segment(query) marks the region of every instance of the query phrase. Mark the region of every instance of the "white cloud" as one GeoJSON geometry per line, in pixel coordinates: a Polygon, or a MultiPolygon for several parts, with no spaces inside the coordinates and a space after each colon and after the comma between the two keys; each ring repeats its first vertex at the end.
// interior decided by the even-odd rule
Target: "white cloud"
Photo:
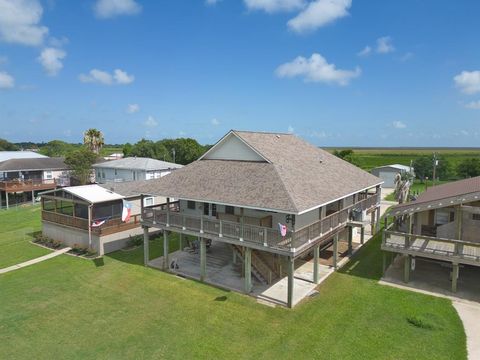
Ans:
{"type": "Polygon", "coordinates": [[[115,69],[114,71],[114,75],[113,76],[115,80],[118,84],[129,84],[133,82],[135,78],[133,75],[129,75],[125,72],[119,69],[115,69]]]}
{"type": "Polygon", "coordinates": [[[480,92],[480,71],[463,71],[459,74],[454,77],[454,81],[457,88],[464,93],[468,94],[472,94],[480,92]]]}
{"type": "Polygon", "coordinates": [[[331,23],[337,19],[349,15],[348,10],[351,6],[352,2],[351,0],[316,0],[311,2],[295,17],[288,21],[288,26],[294,31],[300,33],[300,32],[311,31],[331,23]]]}
{"type": "Polygon", "coordinates": [[[211,124],[214,126],[216,126],[220,125],[220,121],[218,119],[214,118],[211,120],[211,124]]]}
{"type": "Polygon", "coordinates": [[[148,127],[154,127],[158,126],[158,123],[154,117],[150,115],[145,122],[144,125],[148,127]]]}
{"type": "Polygon", "coordinates": [[[476,100],[478,101],[473,101],[466,104],[465,106],[466,108],[480,110],[480,100],[476,100]]]}
{"type": "Polygon", "coordinates": [[[44,68],[48,75],[53,76],[57,75],[58,73],[63,67],[62,59],[66,58],[66,53],[64,50],[56,48],[50,48],[52,47],[43,49],[40,55],[37,59],[44,68]]]}
{"type": "Polygon", "coordinates": [[[42,44],[48,31],[47,27],[40,25],[43,12],[43,8],[38,0],[0,0],[0,40],[9,43],[16,43],[29,46],[37,46],[42,44]]]}
{"type": "Polygon", "coordinates": [[[361,51],[356,54],[361,57],[365,57],[371,54],[372,50],[373,49],[369,46],[365,46],[361,51]]]}
{"type": "Polygon", "coordinates": [[[283,78],[302,77],[305,82],[311,82],[334,83],[342,86],[347,85],[354,78],[360,76],[361,72],[360,68],[358,67],[354,70],[345,70],[337,69],[334,64],[329,64],[323,56],[315,52],[309,59],[300,56],[289,62],[283,64],[278,67],[275,72],[278,77],[283,78]]]}
{"type": "Polygon", "coordinates": [[[395,51],[395,47],[393,46],[392,39],[390,36],[385,36],[377,39],[377,43],[376,52],[379,53],[383,54],[388,53],[395,51]]]}
{"type": "Polygon", "coordinates": [[[393,127],[397,129],[404,129],[408,126],[403,122],[401,121],[393,121],[392,124],[393,127]]]}
{"type": "Polygon", "coordinates": [[[125,72],[119,69],[115,69],[113,75],[105,71],[100,70],[96,69],[92,69],[88,74],[79,74],[79,81],[86,83],[97,83],[105,85],[123,85],[132,83],[135,79],[133,75],[129,75],[125,72]]]}
{"type": "Polygon", "coordinates": [[[246,7],[250,10],[262,10],[268,13],[271,13],[283,11],[291,11],[300,9],[305,6],[305,0],[244,0],[246,7]]]}
{"type": "Polygon", "coordinates": [[[140,110],[140,106],[137,104],[129,104],[127,107],[127,113],[132,114],[138,112],[140,110]]]}
{"type": "Polygon", "coordinates": [[[0,72],[0,89],[4,89],[13,88],[15,85],[15,81],[13,77],[6,72],[0,72]]]}
{"type": "Polygon", "coordinates": [[[94,12],[97,17],[102,18],[110,18],[122,15],[133,15],[137,14],[141,12],[142,8],[138,3],[133,0],[98,0],[94,6],[94,12]]]}

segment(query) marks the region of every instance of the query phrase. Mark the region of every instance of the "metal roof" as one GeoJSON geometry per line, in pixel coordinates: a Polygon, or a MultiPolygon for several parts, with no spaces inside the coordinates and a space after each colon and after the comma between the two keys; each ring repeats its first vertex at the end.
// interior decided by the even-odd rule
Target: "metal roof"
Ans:
{"type": "Polygon", "coordinates": [[[409,172],[413,170],[414,169],[409,166],[398,164],[392,164],[390,165],[379,166],[372,169],[372,170],[384,168],[392,168],[398,170],[405,171],[409,172]]]}
{"type": "Polygon", "coordinates": [[[118,169],[141,170],[149,171],[162,170],[167,170],[181,168],[184,166],[182,165],[168,162],[150,158],[136,157],[128,157],[121,159],[108,161],[94,164],[92,167],[95,168],[107,168],[118,169]]]}
{"type": "Polygon", "coordinates": [[[124,199],[124,196],[104,188],[96,184],[87,185],[67,187],[60,189],[52,190],[44,192],[40,195],[48,195],[54,193],[59,190],[67,192],[91,204],[99,203],[117,200],[124,199]]]}
{"type": "Polygon", "coordinates": [[[47,158],[47,156],[31,151],[0,151],[0,162],[6,161],[12,159],[16,159],[35,158],[47,158]]]}

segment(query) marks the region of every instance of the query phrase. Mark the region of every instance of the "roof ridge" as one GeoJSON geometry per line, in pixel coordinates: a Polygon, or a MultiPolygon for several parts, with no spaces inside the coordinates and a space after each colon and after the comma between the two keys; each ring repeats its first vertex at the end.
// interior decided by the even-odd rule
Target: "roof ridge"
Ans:
{"type": "Polygon", "coordinates": [[[274,170],[280,180],[280,181],[283,186],[286,193],[294,208],[297,213],[299,212],[299,208],[297,205],[297,204],[292,197],[289,190],[277,168],[278,164],[276,164],[272,163],[274,170]]]}
{"type": "Polygon", "coordinates": [[[245,130],[241,130],[233,129],[230,131],[235,132],[251,133],[262,134],[281,135],[294,135],[296,134],[286,132],[282,132],[266,131],[261,131],[245,130]]]}

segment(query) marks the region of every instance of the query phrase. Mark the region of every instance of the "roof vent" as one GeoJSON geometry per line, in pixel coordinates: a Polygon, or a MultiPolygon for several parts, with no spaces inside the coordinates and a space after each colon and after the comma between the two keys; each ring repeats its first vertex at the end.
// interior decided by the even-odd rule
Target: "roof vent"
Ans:
{"type": "Polygon", "coordinates": [[[278,138],[279,140],[280,136],[279,134],[278,134],[276,134],[276,138],[278,138]]]}

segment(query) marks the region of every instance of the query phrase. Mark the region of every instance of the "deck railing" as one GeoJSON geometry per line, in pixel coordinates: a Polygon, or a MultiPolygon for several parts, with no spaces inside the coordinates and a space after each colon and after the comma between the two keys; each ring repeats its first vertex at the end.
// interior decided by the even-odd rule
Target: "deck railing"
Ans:
{"type": "Polygon", "coordinates": [[[29,180],[14,180],[0,181],[0,190],[12,192],[19,191],[23,191],[42,190],[55,188],[57,185],[56,179],[47,179],[49,180],[41,179],[31,179],[29,180]]]}
{"type": "Polygon", "coordinates": [[[476,242],[454,239],[450,239],[434,237],[402,232],[393,230],[393,223],[384,232],[382,242],[382,250],[397,252],[449,261],[457,260],[459,263],[480,264],[480,242],[476,242]]]}
{"type": "MultiPolygon", "coordinates": [[[[91,229],[93,235],[103,236],[113,234],[135,228],[140,226],[140,222],[141,218],[139,214],[131,216],[129,222],[124,222],[119,218],[113,218],[109,219],[103,224],[97,227],[92,226],[91,229]]],[[[89,224],[87,219],[72,216],[43,210],[42,213],[42,220],[65,226],[88,231],[89,224]]]]}
{"type": "Polygon", "coordinates": [[[281,235],[278,229],[246,224],[224,220],[208,218],[203,216],[191,215],[187,215],[169,210],[168,212],[164,204],[154,207],[148,207],[143,209],[142,220],[153,225],[159,224],[163,226],[196,233],[212,235],[216,237],[250,243],[266,247],[278,248],[282,250],[295,251],[307,244],[334,233],[341,228],[345,226],[349,220],[352,209],[365,210],[377,205],[379,201],[379,194],[374,194],[324,218],[300,229],[294,231],[288,230],[285,236],[281,235]]]}

